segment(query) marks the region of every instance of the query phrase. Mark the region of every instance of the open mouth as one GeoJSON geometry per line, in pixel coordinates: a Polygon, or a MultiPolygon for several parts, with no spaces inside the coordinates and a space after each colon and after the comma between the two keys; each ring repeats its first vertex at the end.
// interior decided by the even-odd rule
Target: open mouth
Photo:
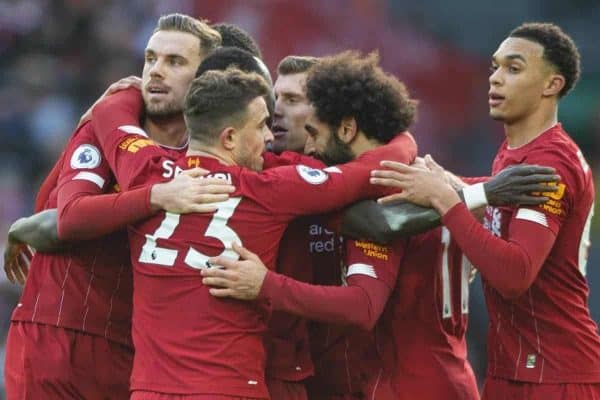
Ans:
{"type": "Polygon", "coordinates": [[[505,97],[496,93],[491,92],[488,96],[489,100],[488,101],[490,106],[497,106],[502,103],[505,99],[505,97]]]}
{"type": "Polygon", "coordinates": [[[283,127],[279,125],[275,124],[272,128],[271,131],[273,135],[275,138],[280,137],[281,137],[287,134],[288,130],[283,127]]]}
{"type": "Polygon", "coordinates": [[[162,94],[166,94],[169,92],[169,88],[166,86],[158,84],[150,84],[146,86],[146,88],[147,92],[151,94],[156,94],[158,95],[162,94]]]}

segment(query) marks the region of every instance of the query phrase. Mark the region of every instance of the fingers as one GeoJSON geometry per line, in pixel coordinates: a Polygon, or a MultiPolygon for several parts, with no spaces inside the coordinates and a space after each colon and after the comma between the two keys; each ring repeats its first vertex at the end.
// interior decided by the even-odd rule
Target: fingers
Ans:
{"type": "Polygon", "coordinates": [[[194,182],[194,189],[202,194],[229,194],[235,192],[235,187],[223,181],[219,182],[218,178],[216,182],[212,182],[205,183],[200,181],[198,182],[194,182]]]}
{"type": "Polygon", "coordinates": [[[5,261],[4,268],[6,276],[8,281],[14,284],[15,282],[16,284],[15,278],[13,272],[13,268],[11,264],[5,261]]]}
{"type": "Polygon", "coordinates": [[[550,167],[535,165],[523,164],[518,165],[514,165],[509,167],[512,173],[519,175],[545,174],[550,175],[557,173],[554,168],[550,167]]]}
{"type": "Polygon", "coordinates": [[[395,170],[399,172],[407,173],[411,172],[418,171],[418,168],[415,168],[399,162],[389,161],[390,160],[386,160],[381,162],[380,163],[381,166],[395,170]]]}
{"type": "Polygon", "coordinates": [[[557,191],[559,186],[553,185],[548,185],[548,183],[553,182],[558,182],[561,178],[557,175],[535,174],[524,176],[519,176],[510,180],[514,184],[520,184],[539,183],[544,185],[546,190],[544,191],[557,191]]]}
{"type": "Polygon", "coordinates": [[[222,267],[221,269],[215,268],[205,269],[201,270],[201,276],[225,276],[211,271],[222,271],[225,269],[236,269],[241,261],[229,257],[223,256],[217,256],[219,257],[210,258],[209,263],[213,265],[222,267]]]}
{"type": "MultiPolygon", "coordinates": [[[[206,175],[211,172],[210,171],[203,168],[197,167],[191,169],[185,170],[180,174],[182,175],[186,175],[194,178],[206,175]]],[[[224,180],[219,180],[222,181],[224,180]]]]}
{"type": "Polygon", "coordinates": [[[557,191],[559,187],[553,186],[549,186],[544,184],[538,183],[531,184],[522,184],[516,185],[511,187],[511,189],[518,193],[519,192],[527,194],[536,193],[552,193],[557,191]]]}
{"type": "Polygon", "coordinates": [[[114,94],[116,92],[132,87],[139,89],[141,88],[141,78],[134,76],[129,76],[118,81],[110,85],[103,96],[114,94]]]}
{"type": "Polygon", "coordinates": [[[231,289],[225,288],[211,288],[210,287],[209,292],[212,296],[222,298],[230,297],[234,297],[235,292],[231,289]]]}
{"type": "Polygon", "coordinates": [[[428,169],[432,170],[433,171],[437,171],[441,172],[445,169],[442,167],[436,162],[435,161],[430,154],[427,154],[424,158],[425,163],[428,169]]]}
{"type": "Polygon", "coordinates": [[[411,163],[411,167],[426,170],[427,168],[425,161],[425,159],[421,157],[416,157],[412,164],[411,163]]]}
{"type": "Polygon", "coordinates": [[[378,199],[377,202],[380,204],[384,205],[397,202],[401,200],[405,200],[407,196],[403,193],[394,193],[396,194],[389,195],[378,199]]]}
{"type": "Polygon", "coordinates": [[[227,279],[216,277],[204,277],[202,280],[203,285],[208,286],[222,288],[231,288],[233,283],[233,282],[227,279]]]}
{"type": "Polygon", "coordinates": [[[523,195],[517,197],[516,200],[520,205],[540,205],[545,203],[549,200],[547,197],[541,196],[533,196],[523,195]]]}
{"type": "Polygon", "coordinates": [[[238,253],[242,259],[249,260],[254,260],[260,262],[262,265],[262,262],[258,256],[244,247],[240,244],[236,243],[232,243],[232,249],[238,253]]]}
{"type": "Polygon", "coordinates": [[[386,178],[381,178],[374,177],[370,178],[370,180],[371,185],[372,184],[384,186],[388,187],[404,189],[405,188],[409,185],[408,181],[392,178],[394,179],[386,178]]]}

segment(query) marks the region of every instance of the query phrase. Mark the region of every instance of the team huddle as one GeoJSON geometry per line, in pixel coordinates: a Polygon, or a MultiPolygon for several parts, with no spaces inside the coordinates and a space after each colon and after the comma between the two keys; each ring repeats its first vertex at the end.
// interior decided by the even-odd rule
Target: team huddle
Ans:
{"type": "Polygon", "coordinates": [[[36,197],[36,214],[16,221],[10,229],[4,265],[8,279],[25,285],[13,314],[7,342],[5,378],[8,399],[64,399],[205,400],[248,399],[299,400],[417,399],[421,400],[600,399],[600,336],[588,310],[588,287],[585,276],[594,198],[593,178],[584,156],[557,120],[558,101],[572,89],[579,78],[579,53],[571,38],[553,23],[526,23],[512,30],[492,56],[489,95],[490,117],[503,123],[506,135],[487,177],[457,177],[428,156],[421,158],[410,130],[419,106],[401,81],[380,68],[378,55],[348,51],[326,57],[288,56],[279,63],[274,84],[255,41],[235,25],[207,23],[179,13],[161,16],[146,46],[142,78],[128,77],[112,85],[83,117],[36,197]],[[470,283],[476,271],[481,274],[489,316],[488,365],[482,394],[467,358],[466,337],[470,283]]]}

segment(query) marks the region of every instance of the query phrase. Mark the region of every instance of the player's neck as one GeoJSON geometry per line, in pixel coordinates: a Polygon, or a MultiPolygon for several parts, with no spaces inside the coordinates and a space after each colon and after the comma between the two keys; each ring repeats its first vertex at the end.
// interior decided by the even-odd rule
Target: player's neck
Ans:
{"type": "Polygon", "coordinates": [[[145,118],[144,123],[144,130],[148,133],[150,138],[161,145],[172,147],[179,147],[185,144],[188,138],[187,131],[183,117],[183,115],[174,117],[162,119],[149,118],[145,118]]]}
{"type": "Polygon", "coordinates": [[[545,110],[532,114],[525,118],[511,123],[505,123],[504,128],[509,148],[518,148],[536,139],[538,136],[557,124],[557,107],[552,107],[551,109],[545,110]]]}
{"type": "Polygon", "coordinates": [[[216,159],[222,163],[226,165],[236,165],[235,161],[229,156],[215,147],[207,146],[194,140],[190,140],[190,144],[188,149],[186,153],[187,156],[196,156],[207,157],[216,159]]]}
{"type": "Polygon", "coordinates": [[[351,145],[351,150],[355,157],[358,157],[367,151],[373,150],[373,149],[378,147],[382,144],[373,139],[368,139],[364,133],[359,133],[354,140],[351,145]]]}

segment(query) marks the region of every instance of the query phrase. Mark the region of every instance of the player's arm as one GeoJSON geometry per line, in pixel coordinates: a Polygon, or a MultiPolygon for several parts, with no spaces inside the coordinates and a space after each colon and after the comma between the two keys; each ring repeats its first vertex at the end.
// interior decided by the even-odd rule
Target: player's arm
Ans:
{"type": "Polygon", "coordinates": [[[64,243],[60,241],[57,231],[56,217],[57,213],[56,209],[48,209],[27,217],[21,218],[14,222],[9,229],[8,238],[9,243],[18,244],[26,244],[38,251],[46,252],[59,250],[64,247],[64,243]]]}
{"type": "MultiPolygon", "coordinates": [[[[223,268],[202,269],[203,284],[211,286],[210,293],[218,297],[231,297],[243,300],[261,299],[269,302],[273,309],[288,312],[303,317],[330,323],[356,325],[367,330],[372,329],[382,312],[391,292],[390,282],[395,282],[401,251],[395,252],[381,246],[370,244],[374,248],[380,249],[379,256],[386,260],[367,260],[368,264],[362,261],[366,257],[350,258],[347,276],[347,287],[313,285],[298,281],[267,269],[258,257],[243,247],[234,245],[234,249],[240,254],[242,260],[235,260],[225,257],[218,257],[210,260],[212,265],[217,265],[223,268]],[[386,263],[391,275],[384,280],[376,275],[383,267],[377,264],[386,263]]],[[[354,241],[349,241],[346,246],[353,246],[360,251],[361,247],[355,246],[354,241]]]]}
{"type": "MultiPolygon", "coordinates": [[[[408,237],[428,230],[441,224],[441,218],[436,210],[405,202],[398,204],[388,203],[397,199],[398,195],[391,195],[382,205],[368,200],[352,206],[345,211],[342,220],[342,233],[348,236],[356,238],[367,238],[380,243],[388,243],[398,237],[408,237]]],[[[460,189],[457,193],[460,198],[471,211],[487,205],[499,206],[519,204],[524,205],[539,205],[548,200],[545,196],[533,196],[531,192],[539,192],[548,191],[547,182],[557,182],[559,178],[553,168],[523,164],[509,167],[490,178],[482,178],[483,181],[460,189]]]]}
{"type": "Polygon", "coordinates": [[[540,270],[554,243],[560,223],[549,217],[538,208],[520,207],[510,222],[509,232],[506,240],[494,235],[483,227],[471,214],[451,186],[429,171],[418,170],[404,165],[385,163],[392,171],[376,171],[375,183],[387,184],[392,180],[404,190],[401,194],[404,199],[424,205],[432,205],[442,216],[442,222],[447,227],[465,255],[479,271],[484,279],[505,298],[512,299],[519,297],[530,287],[540,270]]]}

